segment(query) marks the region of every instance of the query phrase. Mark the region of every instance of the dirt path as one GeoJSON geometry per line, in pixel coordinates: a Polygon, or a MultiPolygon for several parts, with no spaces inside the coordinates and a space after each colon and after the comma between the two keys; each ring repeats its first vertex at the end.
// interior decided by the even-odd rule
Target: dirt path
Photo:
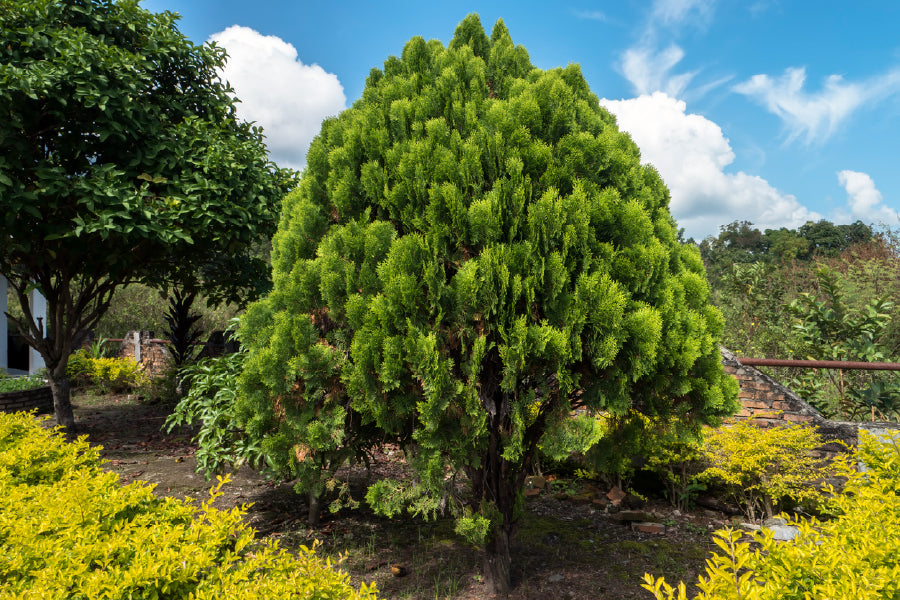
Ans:
{"type": "MultiPolygon", "coordinates": [[[[86,434],[91,443],[102,446],[101,455],[107,461],[106,468],[119,474],[123,483],[141,480],[154,485],[156,494],[201,502],[208,498],[210,488],[216,484],[215,478],[210,481],[196,471],[195,448],[190,441],[194,432],[186,428],[177,429],[171,433],[164,433],[161,428],[171,410],[171,406],[143,404],[127,396],[101,396],[79,395],[74,398],[76,420],[80,434],[86,434]]],[[[265,477],[249,468],[229,472],[231,481],[222,487],[222,494],[213,505],[223,509],[248,504],[247,522],[258,531],[266,532],[282,521],[286,510],[297,510],[285,505],[299,502],[291,492],[290,486],[267,481],[265,477]]]]}
{"type": "MultiPolygon", "coordinates": [[[[709,531],[724,524],[724,516],[704,510],[682,516],[660,501],[640,508],[663,527],[660,533],[641,532],[592,500],[590,495],[574,498],[547,490],[527,500],[526,511],[512,547],[515,590],[509,597],[515,600],[555,598],[590,599],[651,598],[639,585],[645,572],[666,576],[669,582],[694,581],[711,547],[709,531]]],[[[481,579],[478,552],[461,542],[453,532],[452,519],[429,522],[408,518],[388,520],[375,516],[366,507],[325,516],[323,525],[313,531],[306,526],[306,505],[288,483],[273,483],[247,468],[234,473],[215,504],[222,509],[249,503],[246,520],[262,536],[278,538],[286,548],[320,542],[325,555],[345,554],[344,568],[356,583],[376,581],[382,598],[431,599],[435,598],[476,599],[487,598],[481,579]],[[395,578],[391,566],[401,564],[406,575],[395,578]]],[[[80,433],[87,434],[91,443],[102,445],[107,468],[119,474],[125,484],[140,479],[155,485],[156,494],[198,501],[206,498],[212,484],[195,471],[194,448],[190,443],[192,433],[186,429],[168,434],[159,431],[171,407],[146,405],[124,396],[76,396],[73,400],[80,433]]],[[[375,473],[396,468],[399,458],[385,455],[375,464],[375,473]]]]}

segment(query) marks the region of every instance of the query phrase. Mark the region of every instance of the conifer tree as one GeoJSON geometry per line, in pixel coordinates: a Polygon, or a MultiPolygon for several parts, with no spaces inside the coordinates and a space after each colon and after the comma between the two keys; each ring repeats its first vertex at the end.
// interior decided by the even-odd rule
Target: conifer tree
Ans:
{"type": "Polygon", "coordinates": [[[413,37],[401,53],[370,73],[361,99],[338,117],[327,121],[308,152],[308,167],[297,190],[286,198],[272,253],[274,290],[247,312],[243,334],[251,350],[242,380],[244,425],[273,452],[280,451],[282,467],[310,474],[321,461],[354,447],[362,424],[377,427],[384,439],[399,440],[418,475],[416,483],[383,481],[370,488],[367,500],[380,512],[451,510],[458,518],[458,531],[484,548],[485,582],[494,593],[510,588],[509,539],[522,506],[521,486],[541,438],[558,433],[574,409],[677,419],[691,429],[735,411],[737,385],[722,372],[718,344],[723,320],[708,303],[709,289],[697,249],[679,245],[665,185],[652,167],[641,165],[639,150],[592,95],[577,65],[545,71],[534,68],[525,49],[515,45],[501,20],[488,39],[477,15],[461,21],[449,46],[413,37]]]}

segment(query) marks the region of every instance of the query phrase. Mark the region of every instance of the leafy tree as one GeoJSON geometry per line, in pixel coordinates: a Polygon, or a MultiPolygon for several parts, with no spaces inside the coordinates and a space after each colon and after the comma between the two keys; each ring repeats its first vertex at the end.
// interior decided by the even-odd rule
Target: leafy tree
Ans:
{"type": "Polygon", "coordinates": [[[758,229],[749,221],[736,221],[720,227],[720,232],[717,237],[709,236],[700,243],[700,251],[710,275],[711,282],[718,283],[719,279],[731,270],[733,264],[751,263],[762,259],[765,255],[766,245],[762,235],[758,229]]]}
{"type": "MultiPolygon", "coordinates": [[[[817,294],[803,293],[786,308],[794,318],[793,332],[800,343],[804,355],[812,359],[875,362],[891,360],[882,344],[895,304],[885,298],[870,298],[864,306],[853,308],[848,306],[837,274],[826,268],[817,270],[819,289],[817,294]]],[[[826,378],[814,371],[806,371],[794,377],[790,385],[827,416],[835,415],[855,419],[868,415],[874,421],[877,414],[882,420],[900,415],[900,381],[895,373],[837,369],[825,369],[826,378]]]]}
{"type": "Polygon", "coordinates": [[[798,233],[808,241],[810,248],[823,254],[833,254],[853,245],[871,240],[873,236],[872,228],[859,221],[849,225],[836,225],[824,219],[817,222],[809,221],[798,229],[798,233]]]}
{"type": "Polygon", "coordinates": [[[798,259],[806,259],[809,255],[809,242],[795,231],[783,227],[777,230],[766,229],[764,235],[765,242],[771,260],[776,260],[783,263],[798,259]]]}
{"type": "Polygon", "coordinates": [[[260,129],[237,120],[231,90],[218,79],[217,71],[225,62],[225,51],[212,45],[195,46],[178,31],[174,13],[153,14],[140,8],[137,1],[63,0],[5,0],[0,7],[0,252],[0,269],[22,304],[24,316],[12,320],[28,342],[44,357],[53,390],[57,422],[71,431],[75,429],[65,368],[68,357],[103,315],[116,289],[137,280],[153,283],[170,277],[173,266],[208,264],[223,255],[242,254],[258,237],[272,231],[280,198],[293,184],[293,175],[269,162],[260,129]],[[47,298],[48,323],[35,321],[26,295],[33,286],[47,298]]]}
{"type": "Polygon", "coordinates": [[[638,149],[591,93],[577,65],[542,72],[531,65],[526,49],[513,44],[504,24],[498,21],[489,39],[474,14],[459,25],[449,46],[413,37],[401,53],[370,73],[361,100],[324,126],[309,150],[308,166],[297,191],[286,198],[272,253],[274,292],[250,308],[242,323],[250,355],[241,381],[248,427],[296,469],[352,444],[358,423],[374,423],[387,439],[400,440],[419,478],[415,481],[381,481],[366,496],[375,509],[389,515],[404,507],[427,514],[445,507],[458,517],[457,531],[484,547],[485,582],[494,593],[509,588],[509,540],[522,506],[522,484],[539,442],[559,431],[576,407],[622,415],[633,409],[652,417],[673,415],[692,428],[736,410],[736,382],[722,373],[718,344],[723,319],[708,303],[709,289],[697,250],[677,243],[676,226],[668,210],[669,194],[654,168],[642,165],[638,149]]]}
{"type": "Polygon", "coordinates": [[[854,246],[875,241],[875,235],[871,227],[859,221],[849,225],[835,225],[828,221],[822,220],[818,222],[811,221],[794,230],[783,227],[777,230],[767,229],[763,234],[748,221],[735,221],[721,227],[718,237],[709,236],[700,243],[700,250],[714,286],[719,283],[719,279],[730,271],[733,265],[743,263],[767,262],[784,264],[795,260],[808,261],[836,255],[854,246]]]}

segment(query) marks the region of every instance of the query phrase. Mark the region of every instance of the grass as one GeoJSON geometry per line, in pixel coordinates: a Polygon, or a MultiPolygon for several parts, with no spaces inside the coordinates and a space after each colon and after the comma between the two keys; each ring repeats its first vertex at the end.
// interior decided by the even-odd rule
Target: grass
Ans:
{"type": "Polygon", "coordinates": [[[90,407],[106,406],[112,403],[115,404],[119,403],[121,396],[106,394],[102,394],[95,388],[83,388],[71,391],[71,401],[79,406],[90,407]]]}

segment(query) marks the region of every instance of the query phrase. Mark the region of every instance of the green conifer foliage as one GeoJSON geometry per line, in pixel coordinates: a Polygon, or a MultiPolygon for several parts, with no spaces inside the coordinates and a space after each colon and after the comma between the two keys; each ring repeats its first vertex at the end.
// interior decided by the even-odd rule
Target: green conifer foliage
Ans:
{"type": "Polygon", "coordinates": [[[477,16],[471,15],[460,24],[449,46],[415,37],[369,76],[362,98],[340,116],[326,122],[310,149],[300,188],[286,198],[272,253],[274,291],[246,313],[243,333],[251,352],[242,379],[245,423],[290,470],[309,473],[305,464],[354,445],[365,422],[402,443],[420,478],[417,483],[379,482],[367,496],[376,509],[390,515],[406,503],[411,510],[427,513],[446,506],[460,518],[459,531],[485,548],[485,579],[491,590],[509,588],[509,538],[520,507],[523,478],[542,436],[552,436],[576,407],[621,414],[633,409],[649,416],[674,416],[693,428],[735,411],[737,384],[723,373],[717,344],[723,324],[720,314],[708,304],[709,289],[698,251],[678,244],[667,190],[654,168],[641,165],[638,148],[592,95],[577,65],[546,71],[534,69],[524,48],[514,45],[501,20],[488,39],[477,16]]]}

